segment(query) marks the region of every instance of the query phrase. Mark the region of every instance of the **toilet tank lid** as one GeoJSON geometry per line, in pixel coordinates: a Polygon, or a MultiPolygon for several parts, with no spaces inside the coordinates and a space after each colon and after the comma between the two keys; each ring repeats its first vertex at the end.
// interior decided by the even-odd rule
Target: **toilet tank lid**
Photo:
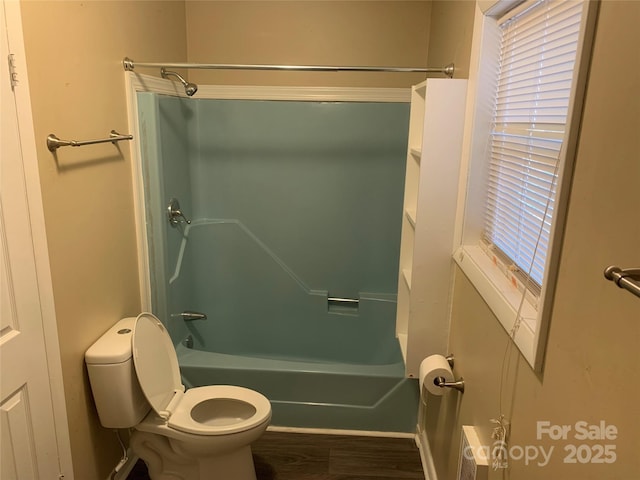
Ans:
{"type": "Polygon", "coordinates": [[[129,317],[119,321],[103,334],[85,353],[85,362],[88,364],[116,364],[126,362],[132,358],[132,333],[135,325],[136,317],[129,317]]]}

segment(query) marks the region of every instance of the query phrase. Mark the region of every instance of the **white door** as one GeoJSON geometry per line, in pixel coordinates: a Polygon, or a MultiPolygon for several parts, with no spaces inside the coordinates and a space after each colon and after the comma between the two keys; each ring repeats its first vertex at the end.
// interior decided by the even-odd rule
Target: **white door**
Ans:
{"type": "Polygon", "coordinates": [[[27,480],[59,478],[60,469],[44,334],[42,309],[39,289],[29,206],[27,195],[15,97],[11,86],[8,62],[9,46],[5,9],[5,1],[0,1],[1,52],[0,56],[1,102],[0,177],[0,423],[0,476],[1,480],[22,479],[27,480]]]}

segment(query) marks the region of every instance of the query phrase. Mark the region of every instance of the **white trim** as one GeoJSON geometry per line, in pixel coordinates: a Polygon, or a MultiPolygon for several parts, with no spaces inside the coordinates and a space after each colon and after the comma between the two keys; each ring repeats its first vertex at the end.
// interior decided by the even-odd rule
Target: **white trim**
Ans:
{"type": "MultiPolygon", "coordinates": [[[[507,278],[498,267],[493,265],[488,257],[480,246],[470,246],[466,245],[459,248],[454,255],[454,259],[494,313],[498,320],[507,332],[512,331],[520,304],[522,293],[510,284],[507,278]]],[[[533,365],[535,358],[535,335],[534,331],[538,316],[534,306],[525,299],[521,313],[522,319],[521,327],[517,329],[514,341],[528,362],[533,365]]]]}
{"type": "MultiPolygon", "coordinates": [[[[410,103],[411,93],[410,88],[319,87],[262,86],[205,85],[200,85],[198,90],[193,99],[233,99],[256,100],[309,101],[378,102],[410,103]]],[[[129,84],[135,87],[135,92],[142,91],[151,92],[188,98],[179,83],[148,75],[131,72],[125,72],[129,84]]]]}
{"type": "Polygon", "coordinates": [[[453,253],[461,244],[469,243],[469,239],[479,239],[482,229],[482,224],[469,225],[469,210],[474,207],[475,215],[479,215],[483,206],[468,200],[468,196],[477,199],[485,196],[469,189],[473,188],[477,189],[481,188],[482,182],[469,183],[469,177],[477,173],[477,169],[471,160],[473,152],[481,151],[485,147],[490,130],[490,123],[482,121],[483,117],[490,114],[490,103],[483,94],[482,85],[491,80],[493,63],[485,61],[487,57],[498,48],[500,39],[495,20],[484,15],[478,3],[476,6],[469,73],[467,97],[458,189],[458,196],[456,216],[456,227],[454,235],[453,253]],[[482,105],[483,109],[478,106],[482,105]]]}
{"type": "MultiPolygon", "coordinates": [[[[147,239],[141,144],[139,140],[141,134],[138,119],[138,109],[137,92],[148,92],[188,98],[180,84],[173,81],[134,72],[125,72],[125,86],[128,111],[129,131],[133,136],[133,140],[128,142],[132,166],[132,175],[138,259],[139,280],[142,309],[151,312],[151,279],[149,274],[150,256],[147,239]]],[[[234,99],[257,100],[352,102],[386,102],[409,103],[411,98],[411,88],[367,88],[345,87],[289,87],[267,86],[219,86],[201,85],[193,99],[234,99]]]]}
{"type": "Polygon", "coordinates": [[[143,175],[140,158],[142,159],[141,144],[138,140],[141,135],[137,116],[138,104],[136,93],[140,91],[154,91],[173,95],[177,93],[174,89],[169,90],[170,83],[163,80],[156,82],[156,77],[149,77],[148,81],[142,75],[125,74],[125,86],[129,131],[133,138],[132,142],[128,142],[131,162],[134,204],[134,214],[136,229],[137,251],[140,293],[141,297],[141,311],[151,311],[151,286],[149,273],[149,255],[147,239],[143,175]]]}
{"type": "Polygon", "coordinates": [[[401,432],[369,431],[354,430],[334,429],[309,428],[293,427],[269,426],[266,430],[270,432],[293,433],[298,433],[324,435],[337,435],[358,436],[369,437],[392,438],[402,438],[411,439],[415,438],[415,434],[411,433],[401,432]]]}
{"type": "MultiPolygon", "coordinates": [[[[490,125],[486,89],[495,81],[490,72],[499,43],[499,31],[496,20],[482,13],[479,0],[476,4],[470,66],[470,79],[458,196],[454,252],[454,259],[484,299],[507,332],[511,332],[523,294],[512,288],[505,276],[501,280],[492,274],[494,268],[489,257],[481,253],[480,242],[483,221],[484,199],[483,164],[471,158],[481,156],[487,147],[489,129],[490,125]]],[[[582,105],[598,4],[584,0],[583,17],[575,70],[576,80],[573,88],[567,121],[568,129],[564,140],[554,217],[552,223],[542,291],[537,306],[539,314],[531,316],[532,305],[525,299],[522,326],[516,333],[514,341],[535,372],[542,372],[547,335],[552,308],[565,219],[580,121],[582,105]]]]}
{"type": "Polygon", "coordinates": [[[478,0],[479,7],[484,11],[484,15],[489,17],[498,18],[502,16],[507,12],[520,4],[526,0],[478,0]]]}
{"type": "Polygon", "coordinates": [[[61,360],[52,282],[49,259],[36,145],[28,80],[26,56],[24,46],[20,2],[0,0],[5,11],[7,22],[7,33],[11,51],[14,55],[19,82],[15,89],[15,95],[26,188],[32,234],[42,318],[50,388],[52,400],[60,473],[68,480],[74,478],[63,381],[61,360]]]}
{"type": "Polygon", "coordinates": [[[427,435],[425,430],[418,429],[418,431],[415,436],[415,440],[419,450],[425,478],[425,480],[438,480],[436,468],[430,447],[427,435]]]}
{"type": "Polygon", "coordinates": [[[410,88],[366,88],[344,87],[286,87],[272,86],[268,87],[240,86],[214,86],[204,85],[198,89],[197,98],[239,99],[258,100],[310,101],[326,101],[375,102],[385,102],[406,103],[410,102],[410,88]]]}
{"type": "Polygon", "coordinates": [[[558,192],[555,204],[555,212],[551,226],[550,239],[550,244],[548,248],[545,269],[544,286],[539,302],[539,308],[541,314],[535,334],[535,361],[531,366],[537,371],[541,371],[543,367],[546,343],[554,300],[565,226],[579,136],[587,81],[590,65],[592,46],[595,33],[599,0],[584,0],[580,33],[574,71],[574,85],[568,108],[567,119],[568,130],[565,134],[561,157],[561,165],[557,185],[558,192]]]}

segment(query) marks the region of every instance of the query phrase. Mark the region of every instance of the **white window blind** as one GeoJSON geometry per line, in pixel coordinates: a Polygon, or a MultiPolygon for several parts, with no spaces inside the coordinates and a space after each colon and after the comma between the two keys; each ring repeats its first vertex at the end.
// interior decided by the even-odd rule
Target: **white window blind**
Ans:
{"type": "Polygon", "coordinates": [[[501,24],[502,35],[498,78],[489,150],[488,192],[485,219],[484,241],[496,248],[522,273],[529,274],[538,287],[542,284],[554,207],[560,155],[565,131],[581,22],[582,2],[568,0],[543,0],[527,3],[501,24]]]}

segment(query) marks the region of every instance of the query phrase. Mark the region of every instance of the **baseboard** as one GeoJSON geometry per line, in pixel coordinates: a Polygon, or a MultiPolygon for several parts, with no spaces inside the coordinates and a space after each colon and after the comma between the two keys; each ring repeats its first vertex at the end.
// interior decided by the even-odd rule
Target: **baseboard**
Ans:
{"type": "Polygon", "coordinates": [[[421,429],[418,424],[417,432],[415,436],[417,446],[420,452],[421,460],[424,472],[425,480],[438,480],[434,462],[431,450],[430,450],[428,438],[425,431],[421,429]]]}
{"type": "Polygon", "coordinates": [[[274,426],[268,426],[267,431],[273,432],[296,433],[314,434],[323,435],[340,435],[363,436],[377,437],[394,438],[414,438],[415,434],[411,433],[401,432],[366,431],[356,430],[327,429],[313,428],[288,427],[274,426]]]}

